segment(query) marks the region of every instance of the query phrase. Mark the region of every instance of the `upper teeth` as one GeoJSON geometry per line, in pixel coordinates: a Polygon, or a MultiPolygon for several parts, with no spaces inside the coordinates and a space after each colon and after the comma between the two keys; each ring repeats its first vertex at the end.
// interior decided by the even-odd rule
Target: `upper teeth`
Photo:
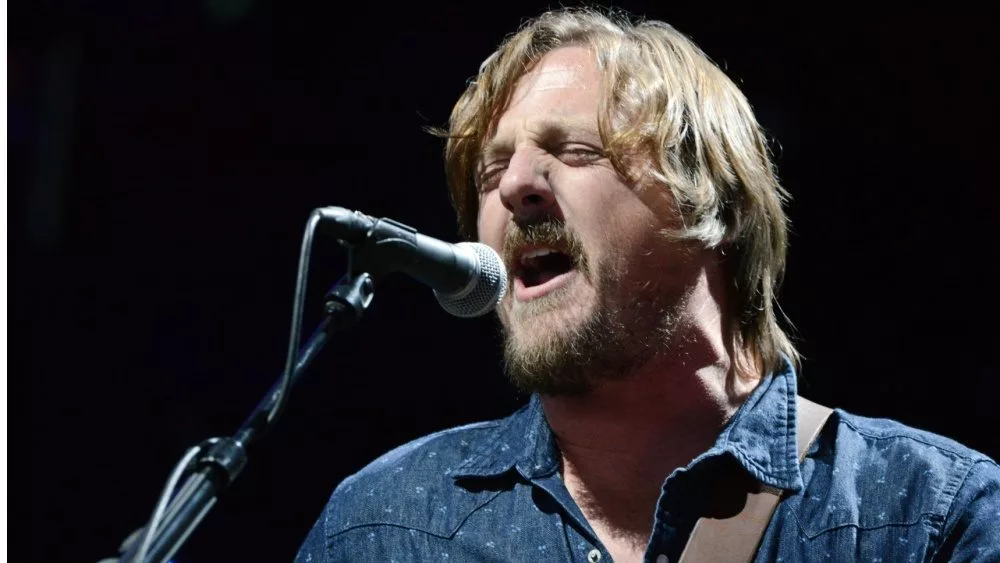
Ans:
{"type": "Polygon", "coordinates": [[[546,248],[542,248],[526,252],[521,257],[522,263],[528,260],[547,255],[555,252],[554,250],[546,248]]]}

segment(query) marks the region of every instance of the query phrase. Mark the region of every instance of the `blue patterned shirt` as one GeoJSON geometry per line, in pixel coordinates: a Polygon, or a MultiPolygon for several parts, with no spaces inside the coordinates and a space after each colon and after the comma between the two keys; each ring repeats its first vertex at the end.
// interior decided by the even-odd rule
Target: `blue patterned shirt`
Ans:
{"type": "MultiPolygon", "coordinates": [[[[865,418],[836,409],[801,465],[796,452],[796,374],[788,367],[763,381],[723,429],[713,447],[665,479],[657,505],[645,558],[649,562],[677,561],[707,498],[719,484],[749,479],[786,491],[761,541],[757,561],[1000,561],[1000,469],[995,461],[954,441],[889,420],[865,418]]],[[[429,435],[389,452],[338,486],[301,548],[295,562],[348,561],[536,561],[607,562],[612,560],[561,480],[558,448],[536,396],[509,418],[461,427],[429,435]]]]}

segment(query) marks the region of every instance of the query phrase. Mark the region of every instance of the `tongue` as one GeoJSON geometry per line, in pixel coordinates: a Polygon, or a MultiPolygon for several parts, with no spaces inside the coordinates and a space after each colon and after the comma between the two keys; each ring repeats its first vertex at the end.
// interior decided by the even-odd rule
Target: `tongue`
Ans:
{"type": "Polygon", "coordinates": [[[528,263],[523,278],[526,285],[529,286],[540,285],[572,269],[573,264],[569,257],[563,254],[558,253],[554,253],[533,259],[528,263]]]}
{"type": "Polygon", "coordinates": [[[543,284],[552,279],[560,275],[565,272],[550,270],[546,270],[537,273],[534,277],[534,285],[539,285],[543,284]]]}

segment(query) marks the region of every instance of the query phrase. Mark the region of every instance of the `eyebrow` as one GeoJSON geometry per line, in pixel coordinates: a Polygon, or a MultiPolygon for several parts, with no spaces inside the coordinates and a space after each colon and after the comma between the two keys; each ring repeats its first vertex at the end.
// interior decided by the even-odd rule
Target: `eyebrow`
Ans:
{"type": "MultiPolygon", "coordinates": [[[[544,142],[555,142],[574,137],[584,137],[584,140],[601,141],[600,136],[593,122],[583,119],[567,119],[547,116],[543,116],[531,120],[528,124],[528,128],[534,132],[544,142]]],[[[494,135],[492,139],[485,143],[479,155],[480,162],[487,157],[508,151],[509,136],[494,135]]]]}

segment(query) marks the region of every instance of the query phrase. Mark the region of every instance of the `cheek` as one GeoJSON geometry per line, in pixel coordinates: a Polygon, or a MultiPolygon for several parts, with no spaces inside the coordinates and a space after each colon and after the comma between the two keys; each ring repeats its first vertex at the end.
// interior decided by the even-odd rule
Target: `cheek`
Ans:
{"type": "Polygon", "coordinates": [[[492,247],[499,252],[502,250],[503,236],[503,228],[507,221],[508,211],[504,208],[496,191],[484,195],[480,200],[477,224],[478,235],[480,241],[492,247]]]}
{"type": "Polygon", "coordinates": [[[623,276],[655,277],[659,270],[668,266],[661,262],[666,239],[659,232],[664,226],[659,220],[646,206],[642,205],[633,197],[626,196],[603,201],[602,222],[591,232],[597,244],[592,246],[594,257],[612,279],[621,282],[623,276]]]}
{"type": "Polygon", "coordinates": [[[615,190],[603,193],[592,203],[593,211],[587,219],[594,231],[602,236],[605,243],[615,247],[618,252],[626,252],[634,246],[643,244],[651,234],[657,232],[662,226],[656,215],[632,192],[626,186],[615,190]]]}
{"type": "Polygon", "coordinates": [[[638,199],[657,220],[661,229],[682,230],[684,224],[675,199],[670,189],[665,186],[650,181],[639,184],[634,191],[638,199]]]}

